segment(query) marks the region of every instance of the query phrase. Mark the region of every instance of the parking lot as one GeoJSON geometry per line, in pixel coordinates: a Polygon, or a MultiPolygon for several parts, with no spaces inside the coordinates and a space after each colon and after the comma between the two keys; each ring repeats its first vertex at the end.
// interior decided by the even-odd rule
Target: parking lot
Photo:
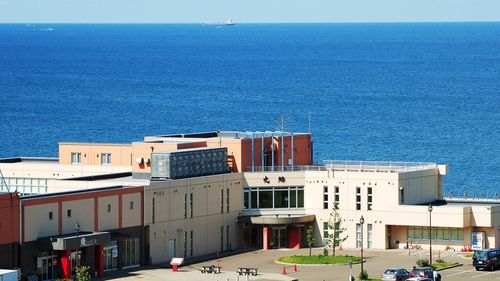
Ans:
{"type": "MultiPolygon", "coordinates": [[[[126,273],[120,273],[113,276],[108,275],[107,279],[130,280],[134,279],[153,280],[218,280],[222,281],[229,280],[246,280],[246,277],[240,276],[236,273],[238,267],[254,267],[259,269],[259,275],[249,277],[249,280],[278,280],[289,281],[293,280],[320,281],[344,281],[349,279],[349,265],[309,266],[297,265],[298,272],[293,272],[293,265],[284,265],[275,263],[274,260],[282,256],[295,255],[308,255],[308,249],[293,250],[283,249],[282,250],[256,251],[234,255],[216,260],[207,261],[182,267],[178,273],[164,267],[144,268],[126,273]],[[200,270],[201,266],[211,264],[222,266],[222,274],[202,274],[200,270]],[[281,274],[285,266],[286,275],[281,274]]],[[[424,250],[408,252],[403,250],[370,251],[366,250],[364,254],[366,260],[364,267],[372,278],[380,278],[381,273],[388,267],[403,267],[410,270],[419,258],[428,258],[428,252],[424,250]]],[[[455,252],[436,252],[432,255],[434,260],[439,257],[447,261],[457,261],[465,265],[441,271],[442,280],[500,280],[500,270],[491,272],[487,271],[476,271],[471,264],[471,258],[466,258],[463,253],[455,252]]],[[[352,266],[353,276],[357,277],[360,271],[360,264],[352,266]]],[[[359,250],[344,250],[340,254],[359,255],[359,250]]],[[[320,254],[323,249],[313,249],[313,254],[320,254]]]]}

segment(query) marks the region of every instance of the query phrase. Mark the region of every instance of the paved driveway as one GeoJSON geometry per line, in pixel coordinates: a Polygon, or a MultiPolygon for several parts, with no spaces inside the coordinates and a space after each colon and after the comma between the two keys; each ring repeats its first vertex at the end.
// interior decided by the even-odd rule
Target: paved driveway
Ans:
{"type": "MultiPolygon", "coordinates": [[[[289,281],[294,280],[317,281],[347,281],[349,274],[349,266],[345,265],[329,266],[304,266],[298,265],[298,272],[293,272],[293,265],[285,266],[287,273],[286,275],[281,274],[284,266],[280,264],[276,264],[274,260],[281,256],[296,255],[308,255],[308,249],[293,250],[284,249],[280,250],[258,251],[245,253],[182,267],[180,272],[173,272],[169,269],[161,268],[146,268],[120,275],[110,276],[106,279],[130,280],[134,279],[153,280],[171,280],[175,281],[194,280],[218,280],[222,281],[247,280],[235,274],[238,267],[255,267],[259,269],[259,275],[255,277],[250,277],[249,280],[278,280],[289,281]],[[218,264],[222,267],[222,274],[203,274],[199,271],[201,265],[218,264]]],[[[364,265],[370,276],[379,278],[382,272],[388,267],[403,267],[410,270],[418,259],[428,257],[428,251],[419,251],[408,253],[407,251],[399,250],[369,251],[365,250],[366,261],[364,265]]],[[[476,271],[471,265],[471,258],[466,258],[463,254],[454,252],[445,252],[441,253],[435,252],[433,256],[434,261],[439,256],[446,261],[458,261],[465,265],[441,271],[442,280],[470,280],[479,281],[500,280],[500,270],[492,272],[484,271],[476,271]]],[[[359,255],[359,250],[344,250],[341,254],[359,255]]],[[[357,277],[360,271],[360,265],[356,264],[352,269],[353,275],[357,277]]],[[[313,249],[313,254],[320,254],[323,249],[313,249]]]]}

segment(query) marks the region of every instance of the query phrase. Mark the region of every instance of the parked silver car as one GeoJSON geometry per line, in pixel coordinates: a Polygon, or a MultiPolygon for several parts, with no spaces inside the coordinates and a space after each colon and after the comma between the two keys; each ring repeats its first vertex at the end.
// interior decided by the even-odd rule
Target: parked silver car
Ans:
{"type": "Polygon", "coordinates": [[[406,269],[402,268],[390,268],[385,270],[381,277],[381,281],[403,281],[408,279],[410,275],[410,274],[406,269]]]}

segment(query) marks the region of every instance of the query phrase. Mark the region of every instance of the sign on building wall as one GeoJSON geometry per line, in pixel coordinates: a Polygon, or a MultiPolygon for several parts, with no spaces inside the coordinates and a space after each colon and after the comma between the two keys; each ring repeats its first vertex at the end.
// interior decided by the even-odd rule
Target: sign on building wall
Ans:
{"type": "Polygon", "coordinates": [[[485,247],[485,233],[483,232],[471,232],[471,246],[472,250],[483,250],[485,247]]]}

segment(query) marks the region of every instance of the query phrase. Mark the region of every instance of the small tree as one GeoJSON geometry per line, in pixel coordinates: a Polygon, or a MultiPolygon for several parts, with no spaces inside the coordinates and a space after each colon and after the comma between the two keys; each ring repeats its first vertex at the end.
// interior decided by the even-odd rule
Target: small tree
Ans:
{"type": "Polygon", "coordinates": [[[314,243],[315,242],[314,235],[313,227],[311,226],[309,226],[306,231],[306,240],[309,247],[309,256],[311,256],[312,246],[314,243]]]}
{"type": "Polygon", "coordinates": [[[328,236],[326,240],[327,245],[332,248],[332,254],[334,257],[336,253],[335,248],[340,245],[340,243],[344,242],[348,237],[347,235],[343,236],[342,234],[347,230],[342,224],[342,219],[339,212],[338,204],[333,204],[332,210],[330,216],[328,223],[328,229],[330,230],[328,236]]]}

